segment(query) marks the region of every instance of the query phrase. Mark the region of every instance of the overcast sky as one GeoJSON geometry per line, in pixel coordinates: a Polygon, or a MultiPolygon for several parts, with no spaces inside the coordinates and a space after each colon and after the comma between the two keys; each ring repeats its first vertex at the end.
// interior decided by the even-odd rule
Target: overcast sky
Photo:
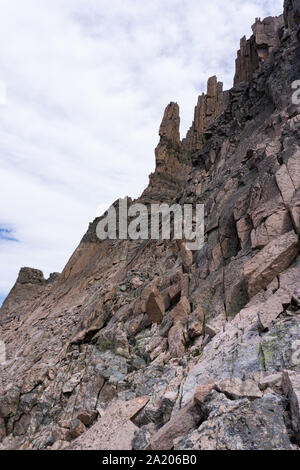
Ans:
{"type": "Polygon", "coordinates": [[[281,14],[283,0],[155,0],[148,1],[134,0],[0,0],[0,294],[0,301],[13,285],[21,265],[42,269],[46,275],[62,269],[96,214],[97,208],[104,212],[113,201],[126,195],[137,197],[147,185],[149,173],[154,170],[154,148],[158,141],[158,130],[165,106],[171,101],[177,101],[181,109],[181,136],[185,134],[192,121],[197,97],[206,87],[206,80],[216,74],[228,90],[232,85],[235,58],[240,38],[245,34],[249,37],[254,18],[281,14]]]}

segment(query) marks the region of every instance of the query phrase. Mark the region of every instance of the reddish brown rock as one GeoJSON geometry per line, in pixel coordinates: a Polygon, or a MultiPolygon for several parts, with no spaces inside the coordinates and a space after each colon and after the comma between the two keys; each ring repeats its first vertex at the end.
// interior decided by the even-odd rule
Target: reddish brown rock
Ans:
{"type": "Polygon", "coordinates": [[[290,203],[293,197],[295,190],[295,188],[290,175],[289,173],[286,165],[282,165],[276,174],[276,180],[283,199],[286,204],[290,203]]]}
{"type": "Polygon", "coordinates": [[[283,16],[277,17],[268,17],[263,20],[257,18],[255,23],[252,27],[253,34],[248,41],[245,36],[241,39],[240,48],[236,62],[236,72],[234,80],[234,84],[235,86],[242,82],[249,82],[252,78],[254,73],[266,59],[270,53],[279,43],[279,31],[283,24],[283,16]]]}
{"type": "Polygon", "coordinates": [[[180,134],[179,130],[180,122],[179,111],[179,107],[177,103],[171,102],[165,110],[164,115],[159,131],[159,135],[161,139],[161,143],[165,141],[169,142],[169,140],[172,144],[179,145],[180,141],[180,134]]]}
{"type": "Polygon", "coordinates": [[[190,339],[193,339],[198,337],[202,335],[203,333],[203,322],[201,323],[197,318],[193,317],[192,316],[192,320],[188,322],[188,335],[190,339]]]}
{"type": "Polygon", "coordinates": [[[39,297],[45,288],[46,286],[46,281],[43,274],[40,270],[29,268],[21,268],[17,281],[11,290],[0,309],[0,323],[12,320],[14,318],[20,319],[25,307],[31,302],[35,302],[39,297]]]}
{"type": "Polygon", "coordinates": [[[151,293],[159,294],[159,291],[157,287],[158,281],[157,277],[156,279],[149,284],[147,286],[142,292],[140,297],[137,300],[134,305],[134,312],[135,314],[140,313],[146,313],[146,310],[147,302],[151,293]]]}
{"type": "MultiPolygon", "coordinates": [[[[278,292],[273,295],[262,305],[260,310],[258,314],[259,322],[261,325],[262,329],[267,329],[272,327],[272,326],[277,320],[279,316],[284,310],[283,304],[285,301],[285,296],[282,296],[282,292],[278,292]]],[[[288,301],[290,300],[288,295],[288,301]]]]}
{"type": "Polygon", "coordinates": [[[217,81],[217,77],[213,76],[208,80],[207,87],[207,93],[199,96],[197,106],[195,107],[194,120],[192,126],[188,132],[183,144],[185,149],[189,150],[193,149],[193,151],[197,150],[201,150],[204,142],[204,135],[207,128],[212,124],[216,117],[222,113],[226,106],[226,93],[223,92],[223,83],[217,81]]]}
{"type": "Polygon", "coordinates": [[[282,375],[281,373],[277,373],[277,374],[270,375],[265,377],[259,381],[259,388],[264,391],[265,390],[269,388],[273,388],[276,390],[281,389],[282,385],[282,375]]]}
{"type": "Polygon", "coordinates": [[[189,274],[186,273],[185,275],[184,273],[181,279],[180,286],[181,284],[181,296],[184,297],[189,297],[189,274]]]}
{"type": "Polygon", "coordinates": [[[242,217],[237,223],[237,231],[241,245],[243,249],[247,244],[249,240],[251,232],[252,226],[251,222],[248,217],[242,217]]]}
{"type": "Polygon", "coordinates": [[[77,419],[81,421],[85,426],[91,426],[95,420],[96,420],[99,413],[95,410],[81,410],[77,415],[77,419]]]}
{"type": "Polygon", "coordinates": [[[164,301],[162,297],[159,293],[158,289],[154,289],[150,294],[146,304],[146,312],[148,316],[153,323],[159,323],[162,321],[165,311],[165,305],[164,301]]]}
{"type": "Polygon", "coordinates": [[[216,385],[216,390],[235,400],[242,398],[254,399],[261,398],[263,395],[258,386],[253,381],[249,380],[243,381],[237,378],[233,377],[232,378],[218,383],[216,385]]]}
{"type": "Polygon", "coordinates": [[[208,396],[210,395],[213,390],[215,390],[215,384],[211,382],[203,385],[198,385],[195,392],[194,397],[195,402],[199,405],[203,405],[203,404],[208,396]]]}
{"type": "Polygon", "coordinates": [[[214,338],[218,333],[219,331],[215,328],[214,328],[208,324],[206,324],[204,329],[205,335],[209,336],[210,338],[214,338]]]}
{"type": "Polygon", "coordinates": [[[271,215],[263,222],[259,225],[257,229],[253,230],[251,234],[252,248],[254,249],[258,248],[262,248],[267,245],[271,241],[276,239],[282,235],[293,230],[293,226],[291,218],[287,210],[282,209],[275,212],[271,215]]]}
{"type": "Polygon", "coordinates": [[[88,427],[94,416],[89,411],[99,409],[101,416],[90,429],[76,439],[75,448],[130,450],[134,446],[133,437],[137,431],[141,441],[137,444],[145,448],[155,432],[170,420],[167,444],[191,449],[279,449],[292,447],[280,389],[269,378],[263,398],[254,389],[243,391],[244,383],[221,385],[223,393],[203,391],[199,398],[202,422],[185,427],[189,420],[185,415],[173,423],[179,407],[193,398],[197,385],[214,377],[215,384],[232,375],[261,383],[264,368],[268,375],[278,371],[283,363],[290,369],[299,367],[299,314],[300,300],[299,261],[285,270],[292,257],[294,244],[286,233],[299,230],[299,143],[300,115],[296,105],[291,106],[291,84],[295,79],[299,56],[297,32],[280,30],[280,47],[270,51],[278,38],[274,22],[256,21],[254,56],[249,57],[249,68],[243,68],[250,81],[225,93],[214,77],[209,81],[207,94],[199,99],[192,128],[184,142],[179,141],[179,107],[174,102],[167,107],[160,130],[160,141],[156,151],[156,167],[146,191],[137,201],[143,203],[191,204],[204,203],[206,240],[202,250],[190,253],[182,242],[147,240],[99,240],[96,235],[97,219],[92,223],[61,275],[44,282],[40,274],[23,273],[13,293],[0,311],[0,338],[4,341],[7,361],[0,363],[0,449],[48,449],[53,444],[52,431],[58,439],[52,448],[61,449],[84,428],[76,421],[72,427],[69,422],[75,418],[88,427]],[[144,410],[134,417],[131,411],[124,415],[125,399],[146,392],[153,397],[144,410]],[[146,312],[151,292],[157,315],[162,324],[153,324],[146,312]],[[248,268],[250,293],[260,291],[249,301],[244,275],[244,266],[248,268]],[[253,63],[266,63],[251,75],[253,63]],[[193,313],[189,313],[189,303],[195,307],[193,313]]]}
{"type": "Polygon", "coordinates": [[[184,330],[182,325],[179,321],[171,328],[168,335],[168,339],[169,351],[172,357],[176,358],[177,357],[181,357],[184,355],[185,351],[185,343],[184,330]]]}
{"type": "Polygon", "coordinates": [[[126,402],[117,401],[108,408],[103,416],[98,420],[96,424],[89,429],[84,435],[75,440],[71,447],[72,450],[132,450],[132,442],[135,434],[139,429],[131,420],[145,407],[149,400],[149,397],[142,397],[126,402]]]}
{"type": "Polygon", "coordinates": [[[299,240],[295,232],[290,232],[283,235],[270,243],[253,258],[246,262],[244,269],[245,279],[246,279],[249,296],[252,297],[269,284],[276,276],[289,267],[292,262],[296,257],[299,251],[299,240]]]}
{"type": "Polygon", "coordinates": [[[165,425],[155,434],[151,440],[147,450],[172,450],[174,440],[178,438],[179,436],[187,434],[191,430],[196,428],[201,418],[201,414],[198,408],[193,400],[183,408],[165,425]]]}
{"type": "Polygon", "coordinates": [[[86,428],[82,421],[78,419],[75,419],[70,421],[69,426],[68,426],[71,439],[75,439],[86,432],[86,428]]]}
{"type": "Polygon", "coordinates": [[[177,303],[180,300],[182,288],[181,282],[176,284],[172,285],[161,292],[161,294],[164,300],[165,305],[165,309],[167,310],[173,305],[177,303]]]}
{"type": "Polygon", "coordinates": [[[186,155],[182,155],[181,148],[179,125],[180,127],[179,107],[177,103],[171,102],[166,108],[159,132],[160,142],[155,150],[156,164],[156,168],[154,173],[150,175],[149,185],[142,195],[141,202],[164,202],[176,197],[178,191],[183,185],[187,177],[190,172],[191,164],[190,158],[186,155]],[[164,187],[164,193],[161,192],[162,184],[164,187]]]}
{"type": "Polygon", "coordinates": [[[66,427],[54,427],[52,434],[52,438],[54,442],[70,442],[71,440],[71,436],[68,428],[66,427]]]}
{"type": "Polygon", "coordinates": [[[191,311],[190,303],[186,297],[182,297],[182,298],[178,304],[173,308],[172,313],[172,318],[174,323],[181,322],[183,325],[187,322],[189,315],[191,311]]]}
{"type": "Polygon", "coordinates": [[[187,248],[187,243],[181,240],[177,240],[175,244],[174,245],[174,253],[179,255],[182,261],[184,268],[185,268],[187,272],[192,265],[193,263],[193,252],[187,248]]]}

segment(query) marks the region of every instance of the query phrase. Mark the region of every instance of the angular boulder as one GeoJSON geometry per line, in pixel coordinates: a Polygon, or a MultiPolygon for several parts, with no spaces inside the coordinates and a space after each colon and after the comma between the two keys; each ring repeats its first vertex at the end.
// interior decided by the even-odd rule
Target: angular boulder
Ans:
{"type": "Polygon", "coordinates": [[[181,322],[183,325],[187,322],[189,315],[191,311],[190,303],[186,297],[183,297],[180,301],[174,308],[172,311],[172,318],[174,322],[174,323],[181,322]]]}
{"type": "Polygon", "coordinates": [[[77,419],[81,421],[85,426],[89,426],[92,425],[95,420],[96,420],[99,413],[95,410],[80,410],[77,416],[77,419]]]}
{"type": "Polygon", "coordinates": [[[195,403],[196,403],[201,406],[205,401],[207,397],[211,394],[214,389],[215,391],[215,384],[212,382],[206,384],[200,385],[197,386],[194,396],[195,403]]]}
{"type": "Polygon", "coordinates": [[[162,320],[165,312],[165,305],[163,297],[159,294],[158,288],[154,288],[152,292],[150,294],[147,301],[146,306],[146,312],[152,323],[161,323],[162,320]]]}
{"type": "Polygon", "coordinates": [[[290,203],[293,197],[295,190],[295,188],[287,167],[284,163],[280,168],[276,174],[276,181],[279,189],[281,193],[283,199],[286,204],[290,203]]]}
{"type": "Polygon", "coordinates": [[[179,357],[183,356],[185,352],[185,344],[184,329],[181,323],[178,322],[171,328],[168,335],[168,339],[169,351],[172,357],[176,358],[179,357]]]}
{"type": "Polygon", "coordinates": [[[223,393],[228,397],[235,400],[242,398],[254,399],[261,398],[263,394],[255,383],[255,382],[249,380],[243,381],[238,378],[231,377],[233,378],[218,383],[216,386],[216,390],[221,393],[223,393]]]}
{"type": "Polygon", "coordinates": [[[247,262],[244,267],[244,273],[249,296],[252,297],[265,288],[273,281],[273,279],[290,266],[290,265],[296,257],[299,251],[299,239],[293,230],[283,235],[277,239],[271,242],[255,256],[247,262]]]}
{"type": "Polygon", "coordinates": [[[167,423],[155,434],[148,445],[147,450],[171,450],[173,446],[174,440],[188,432],[196,428],[199,423],[201,418],[201,414],[198,407],[195,404],[193,400],[183,408],[167,423]]]}
{"type": "Polygon", "coordinates": [[[175,441],[173,446],[177,450],[272,450],[293,450],[284,420],[284,410],[282,406],[280,397],[273,394],[266,395],[261,399],[253,401],[249,401],[245,399],[234,401],[230,400],[223,395],[213,391],[208,401],[205,404],[205,412],[208,419],[202,423],[199,428],[175,441]]]}
{"type": "Polygon", "coordinates": [[[131,420],[145,407],[149,400],[149,397],[142,397],[140,398],[136,398],[127,402],[123,401],[118,401],[109,406],[104,415],[98,420],[96,424],[89,429],[86,433],[75,440],[70,448],[73,450],[132,450],[132,442],[136,433],[139,429],[131,420]]]}

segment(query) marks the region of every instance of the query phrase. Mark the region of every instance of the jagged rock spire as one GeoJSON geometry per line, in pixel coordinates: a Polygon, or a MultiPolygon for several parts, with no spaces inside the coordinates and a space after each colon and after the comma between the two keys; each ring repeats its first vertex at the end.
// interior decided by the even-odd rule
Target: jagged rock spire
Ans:
{"type": "Polygon", "coordinates": [[[178,103],[171,102],[166,108],[164,114],[161,125],[159,130],[160,142],[155,150],[156,160],[156,169],[158,170],[159,166],[165,162],[169,150],[177,150],[180,146],[180,111],[178,103]]]}
{"type": "Polygon", "coordinates": [[[138,202],[167,202],[185,204],[205,203],[205,244],[201,250],[192,253],[182,240],[108,240],[98,243],[92,236],[92,225],[56,283],[40,282],[42,273],[24,269],[5,306],[5,321],[3,325],[0,311],[0,450],[117,449],[177,450],[293,450],[300,449],[300,364],[299,351],[300,329],[300,271],[299,248],[300,224],[300,110],[281,96],[299,76],[299,42],[295,31],[285,31],[277,54],[268,58],[268,63],[249,84],[229,91],[227,110],[212,124],[213,117],[218,111],[218,82],[211,78],[205,99],[199,99],[193,130],[200,138],[206,125],[203,151],[187,151],[178,141],[178,108],[173,104],[168,107],[161,127],[156,170],[144,195],[138,202]],[[195,165],[188,167],[191,154],[195,165]]]}
{"type": "Polygon", "coordinates": [[[241,40],[240,45],[240,49],[238,52],[236,62],[236,71],[234,79],[234,84],[235,86],[242,82],[248,82],[251,80],[254,73],[266,59],[270,53],[279,43],[279,31],[283,26],[283,15],[276,17],[267,17],[262,22],[260,18],[257,18],[252,28],[253,34],[249,40],[247,40],[245,35],[241,40]]]}
{"type": "Polygon", "coordinates": [[[164,114],[159,130],[160,141],[155,150],[156,164],[155,172],[150,175],[150,182],[148,187],[143,193],[142,198],[147,200],[164,201],[169,201],[176,197],[186,178],[190,171],[191,165],[190,161],[186,155],[182,152],[182,147],[180,139],[180,110],[177,103],[171,102],[166,108],[164,114]]]}
{"type": "Polygon", "coordinates": [[[223,112],[225,105],[225,94],[223,91],[223,83],[217,81],[217,77],[215,76],[209,78],[207,85],[207,93],[199,96],[197,105],[195,108],[194,119],[193,123],[184,140],[183,143],[184,148],[189,151],[193,150],[201,150],[203,144],[204,134],[209,125],[223,112]]]}
{"type": "Polygon", "coordinates": [[[159,131],[159,135],[161,139],[161,144],[163,144],[167,141],[177,146],[180,142],[180,124],[179,107],[177,103],[171,102],[166,108],[164,114],[162,122],[159,131]]]}

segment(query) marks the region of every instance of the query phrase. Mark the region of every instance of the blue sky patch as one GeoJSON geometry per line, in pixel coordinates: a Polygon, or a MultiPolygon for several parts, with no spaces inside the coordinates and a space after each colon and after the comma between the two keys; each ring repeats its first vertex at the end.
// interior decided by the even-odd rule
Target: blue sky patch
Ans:
{"type": "Polygon", "coordinates": [[[12,230],[8,229],[0,228],[0,242],[1,240],[13,242],[18,242],[18,240],[14,237],[12,236],[13,232],[12,230]]]}
{"type": "Polygon", "coordinates": [[[4,299],[5,301],[6,295],[0,293],[0,307],[2,306],[4,299]]]}

